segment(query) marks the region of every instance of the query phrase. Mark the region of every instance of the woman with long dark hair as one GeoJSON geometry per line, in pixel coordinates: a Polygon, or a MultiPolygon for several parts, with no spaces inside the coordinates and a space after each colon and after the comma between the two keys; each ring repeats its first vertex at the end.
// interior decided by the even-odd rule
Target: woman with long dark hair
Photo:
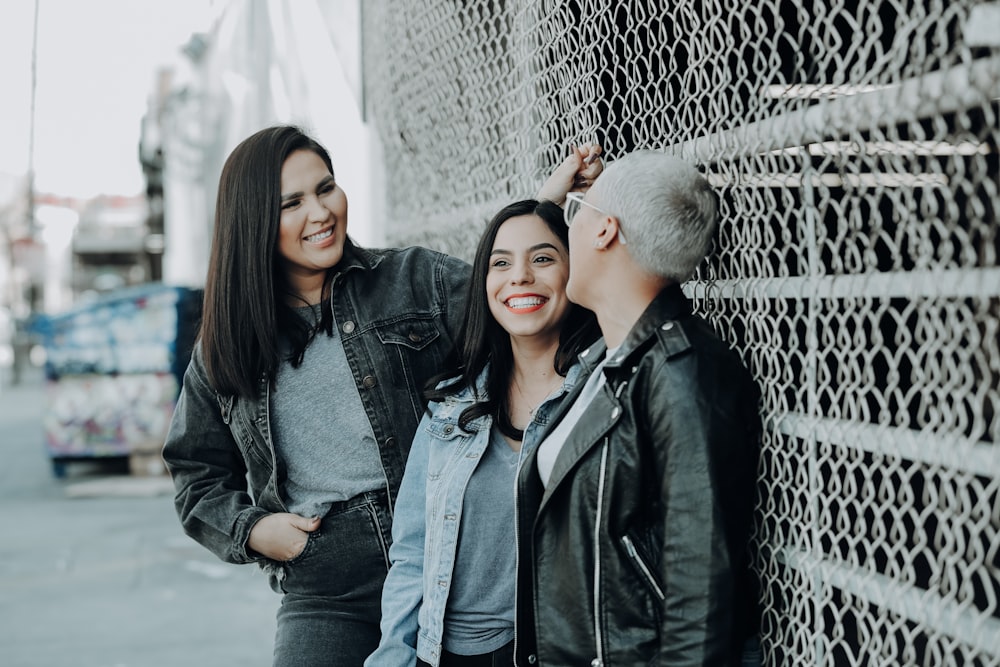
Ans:
{"type": "MultiPolygon", "coordinates": [[[[579,377],[578,355],[600,335],[593,314],[569,302],[564,289],[569,275],[567,230],[560,207],[549,201],[525,200],[506,206],[492,220],[482,236],[474,259],[464,322],[452,367],[429,394],[430,402],[415,436],[396,507],[390,571],[383,591],[382,643],[365,665],[452,667],[513,664],[515,565],[514,530],[514,495],[516,475],[522,459],[537,443],[538,435],[579,377]]],[[[563,178],[562,196],[572,186],[574,173],[591,179],[601,167],[584,161],[591,148],[576,149],[541,191],[563,178]]]]}
{"type": "Polygon", "coordinates": [[[347,196],[338,184],[328,151],[296,127],[278,126],[259,131],[236,146],[222,169],[200,332],[163,452],[176,488],[176,507],[185,532],[228,563],[259,563],[282,598],[277,615],[274,666],[359,665],[379,642],[380,593],[388,567],[392,511],[413,433],[424,409],[423,387],[440,370],[456,340],[470,268],[465,262],[422,248],[368,250],[355,245],[347,235],[347,196]]]}

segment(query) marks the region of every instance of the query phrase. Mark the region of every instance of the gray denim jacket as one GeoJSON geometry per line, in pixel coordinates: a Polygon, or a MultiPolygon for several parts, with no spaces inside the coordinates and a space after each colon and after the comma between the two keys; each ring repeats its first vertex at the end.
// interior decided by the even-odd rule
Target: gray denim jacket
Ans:
{"type": "MultiPolygon", "coordinates": [[[[378,444],[391,508],[394,502],[414,432],[425,408],[422,393],[426,381],[441,370],[457,335],[471,268],[461,260],[422,248],[369,250],[353,247],[342,261],[333,286],[333,310],[350,367],[378,444]]],[[[252,525],[269,513],[287,511],[282,498],[284,473],[274,449],[269,412],[269,381],[262,376],[259,395],[254,400],[217,394],[209,385],[199,344],[195,345],[162,453],[176,488],[175,506],[185,532],[226,562],[245,563],[264,560],[248,550],[246,545],[252,525]]]]}

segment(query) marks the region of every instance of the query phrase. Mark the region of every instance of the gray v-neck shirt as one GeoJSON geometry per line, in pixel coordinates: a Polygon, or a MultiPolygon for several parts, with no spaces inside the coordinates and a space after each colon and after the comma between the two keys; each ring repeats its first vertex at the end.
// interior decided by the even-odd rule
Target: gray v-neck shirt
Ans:
{"type": "MultiPolygon", "coordinates": [[[[321,330],[306,348],[302,364],[296,369],[287,361],[278,366],[275,388],[271,395],[271,423],[276,452],[283,462],[287,475],[282,488],[288,511],[306,516],[324,516],[332,503],[369,491],[384,488],[386,483],[376,440],[347,360],[338,329],[335,325],[331,337],[321,330]]],[[[317,305],[297,310],[304,318],[320,317],[317,305]]]]}

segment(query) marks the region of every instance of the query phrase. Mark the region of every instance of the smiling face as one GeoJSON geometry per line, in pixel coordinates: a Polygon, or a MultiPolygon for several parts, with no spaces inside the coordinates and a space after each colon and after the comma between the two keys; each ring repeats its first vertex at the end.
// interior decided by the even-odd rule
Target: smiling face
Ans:
{"type": "Polygon", "coordinates": [[[487,299],[491,313],[500,326],[513,337],[544,337],[557,343],[561,325],[567,314],[570,304],[566,297],[565,288],[569,273],[568,250],[542,219],[536,215],[523,215],[510,218],[501,225],[494,240],[486,281],[487,299]]]}
{"type": "Polygon", "coordinates": [[[278,251],[293,289],[310,303],[318,303],[327,270],[337,264],[343,256],[347,222],[347,197],[337,185],[332,174],[320,156],[309,150],[298,150],[289,155],[282,166],[280,228],[278,251]]]}

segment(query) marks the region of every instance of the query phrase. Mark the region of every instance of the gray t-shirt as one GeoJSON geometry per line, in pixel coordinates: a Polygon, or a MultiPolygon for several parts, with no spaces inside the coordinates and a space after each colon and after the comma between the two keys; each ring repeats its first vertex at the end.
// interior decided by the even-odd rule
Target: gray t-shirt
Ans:
{"type": "Polygon", "coordinates": [[[512,535],[514,531],[515,483],[520,453],[513,451],[494,424],[489,435],[490,442],[469,481],[464,497],[454,572],[445,614],[443,643],[444,649],[462,656],[490,652],[503,646],[514,637],[514,589],[516,553],[512,535]]]}
{"type": "MultiPolygon", "coordinates": [[[[370,422],[365,412],[336,325],[331,336],[320,330],[305,351],[303,362],[297,369],[284,361],[278,369],[270,403],[271,419],[276,452],[283,462],[287,474],[282,493],[289,511],[306,516],[324,516],[332,502],[345,500],[361,493],[385,487],[386,483],[378,448],[370,422]]],[[[320,305],[298,309],[304,318],[319,317],[320,305]]]]}

